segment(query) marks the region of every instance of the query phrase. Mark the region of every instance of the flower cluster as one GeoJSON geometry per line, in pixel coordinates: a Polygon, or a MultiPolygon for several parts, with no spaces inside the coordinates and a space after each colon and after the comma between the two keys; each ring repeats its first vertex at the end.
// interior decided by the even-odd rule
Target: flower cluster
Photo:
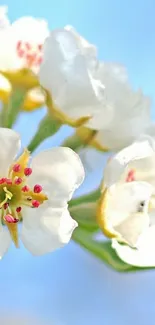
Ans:
{"type": "Polygon", "coordinates": [[[155,199],[155,176],[154,172],[155,154],[154,124],[151,119],[151,100],[139,89],[134,89],[131,85],[126,67],[118,63],[99,60],[96,46],[90,43],[84,38],[71,26],[49,30],[46,20],[29,17],[22,17],[13,22],[9,20],[6,6],[0,6],[0,94],[1,105],[0,118],[0,146],[1,150],[0,169],[0,258],[8,250],[11,240],[18,249],[21,240],[26,248],[34,255],[41,255],[52,251],[68,243],[71,237],[91,252],[110,264],[112,259],[107,257],[108,252],[113,255],[122,268],[127,269],[130,265],[146,267],[155,265],[154,243],[155,225],[154,219],[155,199]],[[83,165],[77,153],[83,146],[92,147],[102,152],[109,151],[110,157],[106,162],[102,184],[95,192],[73,199],[72,194],[83,183],[85,174],[83,165]],[[19,134],[13,130],[16,121],[21,111],[31,111],[46,106],[46,112],[28,146],[17,156],[21,146],[19,134]],[[74,134],[63,142],[63,146],[50,148],[33,156],[33,152],[43,140],[58,132],[62,125],[68,125],[74,127],[74,134]],[[94,235],[100,230],[110,241],[99,245],[94,235]]]}

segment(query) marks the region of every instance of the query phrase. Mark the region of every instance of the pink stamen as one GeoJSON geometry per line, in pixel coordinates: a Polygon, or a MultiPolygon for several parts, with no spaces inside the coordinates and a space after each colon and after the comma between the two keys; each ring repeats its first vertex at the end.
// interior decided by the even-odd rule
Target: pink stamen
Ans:
{"type": "Polygon", "coordinates": [[[4,206],[5,211],[8,207],[10,205],[8,204],[10,203],[5,203],[4,206]]]}
{"type": "Polygon", "coordinates": [[[32,201],[32,205],[34,208],[38,208],[40,205],[39,201],[35,200],[32,201]]]}
{"type": "Polygon", "coordinates": [[[26,185],[22,187],[22,191],[24,192],[28,192],[30,190],[28,186],[26,185]]]}
{"type": "Polygon", "coordinates": [[[26,59],[29,65],[32,65],[34,62],[36,58],[36,54],[27,54],[26,57],[26,59]]]}
{"type": "Polygon", "coordinates": [[[6,180],[6,184],[11,185],[12,185],[12,180],[7,178],[6,180]]]}
{"type": "Polygon", "coordinates": [[[17,207],[16,210],[17,213],[20,213],[22,209],[21,207],[17,207]]]}
{"type": "Polygon", "coordinates": [[[130,170],[128,173],[126,178],[126,182],[130,182],[135,181],[135,171],[134,170],[130,170]]]}
{"type": "Polygon", "coordinates": [[[37,64],[40,65],[42,63],[43,59],[44,58],[40,57],[37,59],[37,64]]]}
{"type": "Polygon", "coordinates": [[[30,168],[25,168],[24,171],[25,176],[30,176],[32,173],[32,169],[30,168]]]}
{"type": "Polygon", "coordinates": [[[6,182],[6,178],[1,178],[0,180],[0,184],[4,184],[6,182]]]}
{"type": "Polygon", "coordinates": [[[21,168],[20,164],[15,164],[12,169],[14,172],[18,172],[22,169],[21,168]]]}
{"type": "Polygon", "coordinates": [[[42,190],[42,186],[38,184],[37,183],[34,187],[34,193],[40,193],[42,190]]]}
{"type": "Polygon", "coordinates": [[[17,180],[16,178],[14,183],[17,185],[20,185],[22,182],[23,181],[22,178],[18,177],[17,180]]]}
{"type": "Polygon", "coordinates": [[[16,48],[17,46],[17,49],[18,51],[21,47],[21,41],[18,41],[17,44],[16,48]]]}
{"type": "Polygon", "coordinates": [[[27,50],[31,50],[32,47],[30,43],[26,42],[25,45],[25,46],[27,50]]]}
{"type": "Polygon", "coordinates": [[[38,65],[37,66],[41,64],[42,58],[40,55],[41,54],[43,45],[41,44],[37,44],[35,45],[28,42],[25,42],[20,40],[17,42],[16,49],[17,53],[19,57],[25,59],[25,64],[30,67],[30,66],[34,65],[38,65]]]}
{"type": "Polygon", "coordinates": [[[24,50],[20,49],[18,52],[18,54],[20,58],[24,57],[24,50]]]}
{"type": "Polygon", "coordinates": [[[20,220],[14,217],[10,214],[9,214],[5,216],[4,215],[4,220],[8,223],[16,223],[20,220]]]}

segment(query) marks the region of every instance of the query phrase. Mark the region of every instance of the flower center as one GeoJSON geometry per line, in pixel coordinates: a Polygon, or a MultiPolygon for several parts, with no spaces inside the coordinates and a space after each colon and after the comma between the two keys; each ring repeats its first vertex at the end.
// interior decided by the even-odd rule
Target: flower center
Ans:
{"type": "Polygon", "coordinates": [[[12,239],[16,247],[18,247],[18,228],[17,226],[18,222],[22,221],[23,217],[23,213],[22,209],[24,205],[30,208],[38,208],[44,201],[48,199],[46,195],[42,191],[42,185],[37,184],[31,189],[27,184],[27,179],[32,173],[32,169],[26,166],[28,165],[30,154],[26,149],[23,154],[19,158],[17,162],[14,165],[10,166],[8,177],[0,178],[0,216],[2,224],[6,225],[10,233],[12,239]]]}
{"type": "Polygon", "coordinates": [[[33,66],[40,66],[40,65],[42,61],[42,44],[34,45],[33,45],[28,42],[26,42],[19,40],[17,43],[16,47],[17,55],[21,58],[25,60],[25,64],[27,68],[31,68],[33,66]]]}

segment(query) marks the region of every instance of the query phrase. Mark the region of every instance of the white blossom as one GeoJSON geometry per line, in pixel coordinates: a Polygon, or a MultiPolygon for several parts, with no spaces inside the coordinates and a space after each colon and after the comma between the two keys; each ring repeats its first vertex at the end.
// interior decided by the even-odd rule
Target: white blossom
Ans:
{"type": "Polygon", "coordinates": [[[48,90],[57,109],[72,120],[77,120],[83,117],[91,118],[85,125],[95,129],[100,129],[101,125],[106,127],[110,122],[113,116],[113,112],[111,107],[105,104],[105,89],[104,85],[99,78],[96,77],[96,73],[98,68],[97,51],[94,45],[90,44],[71,27],[68,26],[62,29],[53,30],[50,35],[46,40],[44,45],[43,60],[40,69],[40,82],[43,87],[48,90]]]}
{"type": "Polygon", "coordinates": [[[71,198],[73,193],[80,185],[83,181],[84,177],[84,170],[78,155],[68,148],[62,147],[56,147],[40,153],[33,158],[30,167],[28,164],[30,156],[26,149],[19,158],[15,160],[17,154],[20,148],[20,137],[15,131],[8,129],[0,128],[0,146],[1,150],[0,171],[0,256],[2,257],[9,247],[12,239],[16,246],[19,247],[18,223],[22,222],[20,237],[27,249],[34,255],[41,255],[52,251],[64,245],[69,242],[73,231],[78,223],[72,219],[69,213],[67,203],[71,198]]]}
{"type": "Polygon", "coordinates": [[[42,61],[42,50],[43,44],[45,40],[49,33],[47,23],[45,20],[38,19],[31,17],[22,17],[12,23],[8,28],[4,28],[1,30],[0,37],[1,50],[0,53],[0,71],[16,71],[25,68],[31,69],[34,73],[38,73],[41,61],[42,61]]]}
{"type": "Polygon", "coordinates": [[[151,126],[151,103],[149,97],[145,96],[140,89],[136,91],[132,89],[128,80],[127,72],[124,67],[116,63],[100,62],[97,73],[97,77],[101,80],[105,87],[105,91],[106,105],[110,106],[113,113],[113,119],[111,119],[109,124],[105,127],[101,127],[95,138],[95,140],[100,147],[106,148],[110,150],[119,150],[135,141],[142,133],[147,133],[147,129],[151,126]]]}
{"type": "Polygon", "coordinates": [[[153,238],[155,238],[155,218],[154,214],[155,176],[154,170],[155,156],[155,144],[153,139],[149,136],[142,136],[139,140],[121,151],[109,160],[105,169],[103,184],[103,191],[101,200],[99,205],[98,216],[99,223],[104,233],[110,237],[114,238],[112,244],[120,258],[130,264],[142,266],[150,266],[155,265],[155,253],[153,247],[153,238]],[[125,242],[125,245],[120,244],[125,242]]]}

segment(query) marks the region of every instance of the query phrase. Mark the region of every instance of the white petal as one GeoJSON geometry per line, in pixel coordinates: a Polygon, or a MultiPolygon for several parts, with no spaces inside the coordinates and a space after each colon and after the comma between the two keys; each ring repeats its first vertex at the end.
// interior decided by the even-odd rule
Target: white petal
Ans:
{"type": "Polygon", "coordinates": [[[114,113],[114,117],[108,128],[104,128],[104,125],[97,135],[96,138],[101,145],[108,148],[112,150],[119,150],[126,146],[130,145],[134,141],[143,133],[149,134],[146,129],[147,129],[151,122],[150,105],[150,99],[144,95],[140,90],[136,92],[132,90],[127,82],[127,78],[123,68],[116,65],[109,63],[101,64],[101,68],[102,68],[100,73],[102,82],[105,86],[105,94],[107,106],[108,105],[112,106],[114,113]]]}
{"type": "Polygon", "coordinates": [[[127,165],[133,161],[136,160],[144,158],[153,156],[155,152],[155,144],[152,138],[148,136],[142,136],[139,140],[135,142],[121,151],[112,158],[111,158],[106,167],[104,173],[104,185],[108,187],[115,183],[119,180],[127,165]]]}
{"type": "Polygon", "coordinates": [[[82,52],[89,61],[90,59],[90,65],[92,65],[92,66],[96,64],[97,52],[97,47],[92,44],[91,44],[78,33],[77,32],[72,26],[67,25],[64,29],[70,31],[76,38],[78,40],[79,46],[80,47],[82,52]]]}
{"type": "Polygon", "coordinates": [[[23,59],[19,59],[16,49],[17,43],[17,39],[15,39],[15,35],[12,35],[11,28],[10,26],[9,28],[8,28],[0,33],[0,42],[1,46],[0,57],[0,70],[5,71],[12,71],[17,70],[23,67],[23,59]]]}
{"type": "Polygon", "coordinates": [[[41,19],[37,19],[30,16],[26,16],[20,18],[14,22],[13,23],[11,27],[12,32],[17,39],[18,37],[18,40],[23,40],[21,41],[29,42],[33,45],[38,44],[43,44],[46,38],[49,34],[48,25],[46,20],[41,19]]]}
{"type": "MultiPolygon", "coordinates": [[[[105,90],[106,98],[107,103],[114,106],[116,110],[116,116],[118,113],[118,116],[123,105],[119,105],[122,103],[120,103],[121,101],[125,102],[125,101],[125,97],[130,97],[126,95],[128,95],[130,90],[128,81],[128,77],[126,69],[123,65],[118,64],[110,62],[99,62],[98,67],[96,71],[96,75],[102,82],[105,86],[105,90]]],[[[125,111],[128,104],[126,103],[125,103],[124,109],[125,111]]]]}
{"type": "Polygon", "coordinates": [[[11,165],[19,150],[21,145],[20,137],[18,133],[17,133],[13,130],[5,128],[0,128],[0,153],[1,157],[0,162],[0,177],[4,177],[8,175],[7,174],[10,164],[11,165]]]}
{"type": "Polygon", "coordinates": [[[125,262],[132,265],[136,266],[145,267],[151,267],[155,266],[155,226],[153,226],[148,228],[148,229],[141,237],[138,244],[138,248],[137,249],[133,249],[128,246],[119,244],[116,240],[112,240],[112,246],[116,251],[116,252],[121,259],[125,262]]]}
{"type": "MultiPolygon", "coordinates": [[[[100,111],[103,111],[103,106],[105,101],[104,90],[104,86],[99,79],[94,77],[96,63],[93,55],[88,56],[88,52],[86,50],[86,45],[83,45],[76,33],[71,30],[62,29],[60,30],[54,30],[46,40],[44,46],[43,62],[40,69],[40,84],[50,92],[57,107],[70,117],[76,119],[85,116],[93,116],[100,111]]],[[[111,114],[111,110],[109,106],[107,106],[108,115],[107,118],[109,118],[109,114],[111,114]]],[[[92,122],[88,125],[95,128],[92,117],[92,122]]],[[[107,124],[106,119],[103,119],[103,123],[107,124]]]]}
{"type": "MultiPolygon", "coordinates": [[[[43,20],[32,18],[34,17],[22,17],[14,22],[9,28],[3,30],[0,34],[1,51],[0,52],[0,70],[6,71],[11,70],[16,70],[27,67],[27,62],[25,56],[21,58],[18,54],[17,49],[17,45],[20,40],[25,52],[27,51],[25,45],[28,42],[32,48],[32,52],[38,54],[38,45],[42,45],[44,43],[45,39],[49,34],[47,26],[47,22],[43,20]]],[[[36,66],[32,66],[32,70],[37,71],[38,73],[39,65],[34,65],[36,66]]]]}
{"type": "Polygon", "coordinates": [[[77,223],[71,217],[67,209],[67,207],[63,208],[57,208],[50,206],[48,202],[44,207],[36,209],[38,211],[29,211],[29,215],[24,215],[23,225],[21,234],[21,238],[26,248],[34,255],[40,255],[51,252],[63,246],[68,243],[72,235],[73,230],[77,227],[77,223]]]}
{"type": "Polygon", "coordinates": [[[11,238],[8,231],[7,231],[3,228],[1,228],[0,231],[0,259],[2,258],[7,251],[10,246],[11,242],[11,238]]]}
{"type": "Polygon", "coordinates": [[[48,196],[50,200],[55,201],[53,200],[58,200],[66,203],[71,198],[74,191],[80,186],[84,179],[84,170],[80,159],[78,155],[74,151],[69,148],[63,147],[56,147],[49,150],[40,153],[35,157],[33,158],[32,163],[32,168],[33,172],[29,179],[30,185],[33,186],[36,184],[39,184],[43,186],[43,189],[48,196]]]}
{"type": "Polygon", "coordinates": [[[8,27],[10,24],[7,14],[8,8],[7,6],[0,6],[0,31],[8,27]]]}
{"type": "Polygon", "coordinates": [[[106,198],[106,202],[105,215],[107,227],[112,229],[120,235],[118,236],[131,245],[135,246],[139,237],[144,230],[149,226],[150,221],[148,213],[148,206],[149,202],[153,189],[151,185],[147,183],[143,182],[130,182],[132,183],[127,183],[115,186],[109,187],[108,194],[106,198]],[[143,206],[140,206],[142,202],[143,206]]]}
{"type": "Polygon", "coordinates": [[[155,168],[154,170],[155,162],[155,154],[150,157],[144,158],[137,160],[132,161],[134,162],[129,163],[128,167],[123,175],[122,180],[126,180],[129,171],[133,170],[134,172],[134,177],[136,181],[145,181],[151,184],[154,188],[154,194],[155,192],[155,168]]]}

